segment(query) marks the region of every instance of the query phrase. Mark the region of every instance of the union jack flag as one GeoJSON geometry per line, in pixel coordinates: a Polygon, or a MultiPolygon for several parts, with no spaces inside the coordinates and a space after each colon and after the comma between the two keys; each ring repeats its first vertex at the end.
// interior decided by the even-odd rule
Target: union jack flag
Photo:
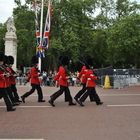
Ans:
{"type": "Polygon", "coordinates": [[[40,44],[40,33],[38,21],[37,11],[36,4],[36,0],[34,0],[33,6],[34,8],[35,16],[35,20],[36,34],[36,38],[37,46],[41,45],[40,44]]]}
{"type": "Polygon", "coordinates": [[[53,1],[49,0],[48,7],[48,9],[46,19],[45,25],[43,38],[42,41],[42,45],[41,45],[43,49],[47,50],[49,47],[49,43],[50,29],[51,22],[52,8],[52,2],[53,1]]]}
{"type": "Polygon", "coordinates": [[[39,46],[40,42],[40,31],[38,27],[36,27],[36,38],[37,46],[39,46]]]}

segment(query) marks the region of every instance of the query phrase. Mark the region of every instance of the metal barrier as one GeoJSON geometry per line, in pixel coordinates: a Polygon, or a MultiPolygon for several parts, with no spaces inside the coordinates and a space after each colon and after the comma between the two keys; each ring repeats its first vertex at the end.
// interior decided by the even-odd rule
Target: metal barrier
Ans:
{"type": "Polygon", "coordinates": [[[109,75],[110,80],[110,84],[112,88],[123,88],[127,86],[140,85],[140,69],[113,69],[109,68],[111,69],[107,68],[109,69],[96,69],[96,71],[95,71],[99,78],[99,80],[97,80],[97,84],[103,87],[105,82],[105,76],[108,75],[109,75]]]}

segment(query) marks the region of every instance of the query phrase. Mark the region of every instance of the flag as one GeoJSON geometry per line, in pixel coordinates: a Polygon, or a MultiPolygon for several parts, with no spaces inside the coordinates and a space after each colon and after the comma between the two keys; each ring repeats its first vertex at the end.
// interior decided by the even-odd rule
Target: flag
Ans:
{"type": "Polygon", "coordinates": [[[38,47],[40,44],[40,33],[38,21],[37,10],[36,4],[36,0],[34,0],[33,6],[34,8],[35,17],[35,21],[36,35],[36,41],[38,47]]]}
{"type": "Polygon", "coordinates": [[[34,0],[33,6],[34,8],[35,18],[35,22],[36,36],[36,46],[37,44],[36,51],[36,55],[39,57],[45,57],[43,49],[40,47],[41,41],[41,37],[39,25],[38,20],[37,11],[36,0],[34,0]]]}
{"type": "Polygon", "coordinates": [[[45,56],[45,52],[44,54],[45,50],[43,48],[37,47],[37,48],[36,52],[38,53],[36,53],[37,57],[43,58],[42,57],[44,58],[45,56]]]}
{"type": "Polygon", "coordinates": [[[44,54],[45,50],[46,50],[49,48],[49,44],[50,28],[51,21],[52,9],[52,0],[49,0],[48,4],[47,17],[46,15],[45,25],[43,37],[41,40],[41,36],[39,28],[37,13],[36,6],[36,0],[34,0],[34,5],[35,17],[36,31],[37,45],[37,49],[36,53],[37,51],[37,56],[40,57],[45,57],[45,52],[44,54]]]}
{"type": "Polygon", "coordinates": [[[48,7],[48,9],[46,19],[44,31],[44,33],[41,45],[43,49],[47,50],[49,47],[49,43],[50,29],[51,22],[52,8],[52,0],[49,0],[48,7]]]}

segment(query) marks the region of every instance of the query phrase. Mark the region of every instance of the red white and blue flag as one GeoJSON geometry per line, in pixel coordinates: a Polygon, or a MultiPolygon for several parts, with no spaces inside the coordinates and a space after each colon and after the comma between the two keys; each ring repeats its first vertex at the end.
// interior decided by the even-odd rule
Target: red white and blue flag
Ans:
{"type": "Polygon", "coordinates": [[[36,33],[36,38],[37,46],[41,45],[40,44],[40,31],[38,21],[37,11],[36,0],[34,0],[33,6],[34,8],[35,17],[35,21],[36,33]]]}
{"type": "Polygon", "coordinates": [[[43,49],[47,50],[49,47],[49,43],[50,29],[51,22],[52,8],[52,0],[49,0],[48,7],[48,9],[46,19],[45,25],[43,38],[42,41],[42,45],[41,45],[43,49]]]}
{"type": "Polygon", "coordinates": [[[37,11],[36,0],[34,0],[34,4],[35,18],[36,32],[37,48],[37,56],[40,57],[45,57],[44,53],[46,49],[47,50],[49,48],[49,44],[50,28],[51,23],[52,7],[52,0],[48,0],[48,7],[47,14],[46,18],[44,32],[42,40],[41,37],[39,26],[38,21],[37,11]]]}

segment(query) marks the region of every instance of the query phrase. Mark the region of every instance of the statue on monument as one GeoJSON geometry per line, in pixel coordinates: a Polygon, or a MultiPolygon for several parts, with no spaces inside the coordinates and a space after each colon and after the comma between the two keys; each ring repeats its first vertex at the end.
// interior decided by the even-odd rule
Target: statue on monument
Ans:
{"type": "Polygon", "coordinates": [[[15,34],[16,30],[13,19],[10,17],[9,17],[7,21],[7,31],[10,32],[14,32],[15,34]]]}
{"type": "Polygon", "coordinates": [[[5,40],[5,55],[12,56],[13,56],[15,61],[13,65],[13,69],[16,70],[16,66],[17,56],[17,42],[16,29],[14,23],[14,21],[12,17],[9,17],[6,23],[7,28],[7,32],[6,32],[4,40],[5,40]]]}

